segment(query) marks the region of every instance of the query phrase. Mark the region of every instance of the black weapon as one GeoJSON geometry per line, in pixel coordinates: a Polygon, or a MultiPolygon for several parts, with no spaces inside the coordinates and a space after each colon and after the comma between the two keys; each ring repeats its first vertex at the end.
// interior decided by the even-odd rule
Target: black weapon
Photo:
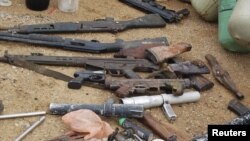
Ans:
{"type": "Polygon", "coordinates": [[[56,115],[63,115],[69,112],[81,109],[87,109],[91,110],[97,114],[105,116],[109,116],[128,117],[134,117],[139,118],[143,117],[144,109],[142,105],[130,105],[118,104],[114,104],[114,100],[110,99],[108,101],[101,105],[89,104],[61,104],[51,103],[49,107],[50,113],[56,115]]]}
{"type": "Polygon", "coordinates": [[[168,44],[166,38],[163,37],[151,39],[146,39],[130,41],[124,41],[120,39],[118,39],[113,43],[101,43],[97,40],[93,40],[89,41],[77,39],[69,38],[64,38],[59,36],[55,36],[39,34],[22,34],[6,32],[0,32],[0,40],[9,41],[19,42],[38,45],[43,45],[54,48],[59,48],[59,49],[75,51],[84,52],[96,53],[109,52],[116,52],[123,48],[129,48],[138,47],[142,46],[146,44],[159,45],[164,45],[168,44]]]}
{"type": "Polygon", "coordinates": [[[68,88],[75,89],[80,89],[82,85],[85,81],[88,82],[93,82],[100,83],[104,84],[105,82],[105,71],[78,71],[80,72],[75,72],[74,75],[75,78],[69,81],[68,84],[68,88]]]}
{"type": "Polygon", "coordinates": [[[159,14],[166,22],[170,22],[170,23],[174,22],[178,22],[183,16],[187,16],[190,13],[188,9],[183,9],[177,12],[173,10],[166,9],[166,7],[156,3],[155,0],[118,0],[124,3],[139,9],[143,11],[145,11],[151,13],[159,14]]]}
{"type": "Polygon", "coordinates": [[[98,19],[94,21],[82,21],[74,23],[75,22],[62,22],[54,23],[42,24],[28,25],[24,25],[10,29],[8,30],[10,31],[20,33],[59,33],[80,32],[113,32],[111,33],[123,31],[128,29],[137,28],[150,28],[163,27],[167,24],[166,23],[158,14],[150,14],[130,20],[124,21],[116,21],[112,18],[98,19]]]}

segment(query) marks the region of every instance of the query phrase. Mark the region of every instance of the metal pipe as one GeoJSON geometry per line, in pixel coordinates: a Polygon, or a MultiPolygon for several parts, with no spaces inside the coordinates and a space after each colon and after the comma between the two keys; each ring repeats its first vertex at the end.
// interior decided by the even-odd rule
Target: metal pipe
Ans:
{"type": "Polygon", "coordinates": [[[44,111],[40,111],[42,112],[36,112],[24,113],[12,114],[6,115],[2,115],[1,114],[0,119],[5,119],[18,118],[23,117],[38,116],[44,115],[47,113],[44,111]]]}
{"type": "Polygon", "coordinates": [[[45,120],[45,116],[42,116],[41,118],[28,128],[28,129],[15,139],[15,141],[20,141],[28,134],[33,130],[45,120]]]}
{"type": "Polygon", "coordinates": [[[195,102],[199,100],[200,98],[200,93],[197,91],[193,91],[189,92],[185,92],[183,95],[179,96],[176,96],[172,94],[164,94],[152,96],[142,96],[126,98],[121,99],[121,102],[124,104],[132,104],[143,105],[144,108],[149,108],[162,106],[164,102],[168,102],[170,104],[180,104],[184,103],[195,102]]]}
{"type": "Polygon", "coordinates": [[[59,115],[63,115],[69,112],[74,111],[81,109],[87,109],[91,110],[97,114],[104,116],[111,116],[126,117],[143,118],[144,108],[142,105],[133,105],[115,104],[113,100],[114,99],[109,99],[103,104],[98,105],[96,104],[65,104],[55,103],[51,103],[49,107],[50,114],[59,115]]]}

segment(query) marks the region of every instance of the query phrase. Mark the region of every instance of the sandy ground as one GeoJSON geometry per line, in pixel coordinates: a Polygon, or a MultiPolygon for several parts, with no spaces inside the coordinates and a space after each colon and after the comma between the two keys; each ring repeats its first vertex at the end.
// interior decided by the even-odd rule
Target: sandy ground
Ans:
{"type": "MultiPolygon", "coordinates": [[[[161,0],[160,3],[174,9],[179,9],[187,7],[191,12],[190,16],[177,24],[168,24],[165,28],[153,29],[143,29],[131,30],[116,34],[105,33],[95,34],[68,34],[63,36],[67,37],[71,37],[88,40],[95,39],[105,42],[111,42],[118,38],[128,40],[166,36],[171,44],[176,43],[181,41],[191,43],[193,46],[192,52],[181,55],[187,59],[200,59],[205,61],[204,55],[208,53],[212,54],[217,57],[223,67],[228,71],[235,82],[245,95],[245,99],[242,102],[250,107],[250,99],[249,95],[250,91],[250,57],[246,54],[234,54],[224,50],[218,42],[218,28],[217,24],[207,23],[200,19],[190,5],[184,4],[176,0],[168,0],[170,1],[161,0]]],[[[0,63],[0,99],[3,100],[5,107],[3,114],[38,111],[47,111],[49,103],[53,102],[64,103],[93,103],[100,104],[110,97],[116,98],[112,92],[85,87],[80,90],[74,90],[68,89],[65,82],[44,76],[28,70],[0,63]]],[[[24,4],[24,0],[13,0],[13,6],[9,7],[0,7],[0,26],[13,26],[17,24],[27,24],[44,22],[65,21],[71,21],[92,20],[107,17],[114,17],[118,20],[124,20],[133,18],[144,15],[144,13],[127,6],[115,0],[81,0],[79,10],[75,13],[71,14],[60,12],[56,7],[56,1],[52,2],[48,10],[41,12],[36,12],[28,10],[24,4]]],[[[190,136],[206,132],[207,124],[222,124],[232,119],[237,116],[227,109],[227,103],[235,97],[230,92],[217,83],[210,73],[207,77],[215,83],[214,88],[203,93],[200,101],[196,103],[173,106],[178,118],[173,124],[190,135],[190,136]]],[[[31,45],[5,42],[0,41],[0,52],[2,55],[6,49],[11,53],[28,54],[34,52],[38,52],[50,55],[81,56],[97,56],[106,57],[113,54],[98,54],[79,53],[52,49],[31,45]]],[[[44,123],[36,129],[23,140],[28,141],[37,141],[49,139],[64,133],[69,130],[63,125],[60,116],[55,116],[47,115],[44,123]]],[[[39,117],[32,118],[20,118],[0,121],[0,141],[12,141],[39,117]]],[[[71,76],[77,70],[82,68],[60,67],[49,67],[49,68],[60,71],[71,76]]],[[[151,110],[156,117],[164,122],[168,122],[165,118],[160,108],[156,108],[151,110]]],[[[102,118],[112,124],[112,127],[117,127],[117,119],[113,118],[108,119],[102,118]]]]}

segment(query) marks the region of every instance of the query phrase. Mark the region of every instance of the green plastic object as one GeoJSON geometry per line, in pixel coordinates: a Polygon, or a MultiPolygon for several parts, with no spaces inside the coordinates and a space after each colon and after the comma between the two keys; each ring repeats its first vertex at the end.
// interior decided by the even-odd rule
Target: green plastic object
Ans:
{"type": "Polygon", "coordinates": [[[250,49],[245,48],[240,46],[240,45],[236,43],[229,33],[228,30],[228,26],[229,20],[232,14],[233,10],[234,6],[235,7],[237,0],[219,0],[219,40],[222,46],[223,47],[228,50],[234,52],[250,52],[250,49]]]}
{"type": "Polygon", "coordinates": [[[122,126],[126,119],[127,118],[120,118],[118,122],[120,126],[122,126]]]}

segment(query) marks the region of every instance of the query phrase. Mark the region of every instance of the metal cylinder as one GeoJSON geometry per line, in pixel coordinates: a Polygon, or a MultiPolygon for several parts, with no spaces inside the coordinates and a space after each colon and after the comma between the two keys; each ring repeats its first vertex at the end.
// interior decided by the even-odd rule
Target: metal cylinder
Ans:
{"type": "Polygon", "coordinates": [[[41,118],[28,128],[28,129],[15,139],[15,141],[20,141],[28,134],[33,130],[45,120],[45,116],[42,116],[41,118]]]}
{"type": "Polygon", "coordinates": [[[23,117],[38,116],[44,115],[47,113],[44,111],[40,112],[37,112],[23,113],[16,114],[2,115],[1,114],[0,119],[4,119],[17,118],[23,117]]]}
{"type": "Polygon", "coordinates": [[[195,102],[199,100],[200,98],[200,93],[197,91],[193,91],[189,92],[186,92],[182,95],[180,96],[176,96],[172,94],[164,94],[152,96],[140,96],[136,97],[126,98],[121,99],[121,102],[124,104],[134,104],[143,105],[144,108],[148,108],[157,107],[163,105],[164,102],[168,102],[170,104],[180,104],[184,103],[195,102]]]}
{"type": "Polygon", "coordinates": [[[87,109],[91,110],[97,114],[104,116],[111,116],[126,117],[143,118],[144,108],[142,105],[131,105],[117,104],[113,104],[113,102],[107,102],[105,103],[100,105],[90,104],[63,104],[51,103],[49,109],[51,114],[58,115],[63,115],[69,112],[74,111],[81,109],[87,109]]]}
{"type": "Polygon", "coordinates": [[[237,43],[243,47],[250,49],[250,15],[249,8],[250,0],[237,0],[237,2],[234,8],[231,16],[229,22],[228,26],[228,30],[230,34],[237,43]]]}

